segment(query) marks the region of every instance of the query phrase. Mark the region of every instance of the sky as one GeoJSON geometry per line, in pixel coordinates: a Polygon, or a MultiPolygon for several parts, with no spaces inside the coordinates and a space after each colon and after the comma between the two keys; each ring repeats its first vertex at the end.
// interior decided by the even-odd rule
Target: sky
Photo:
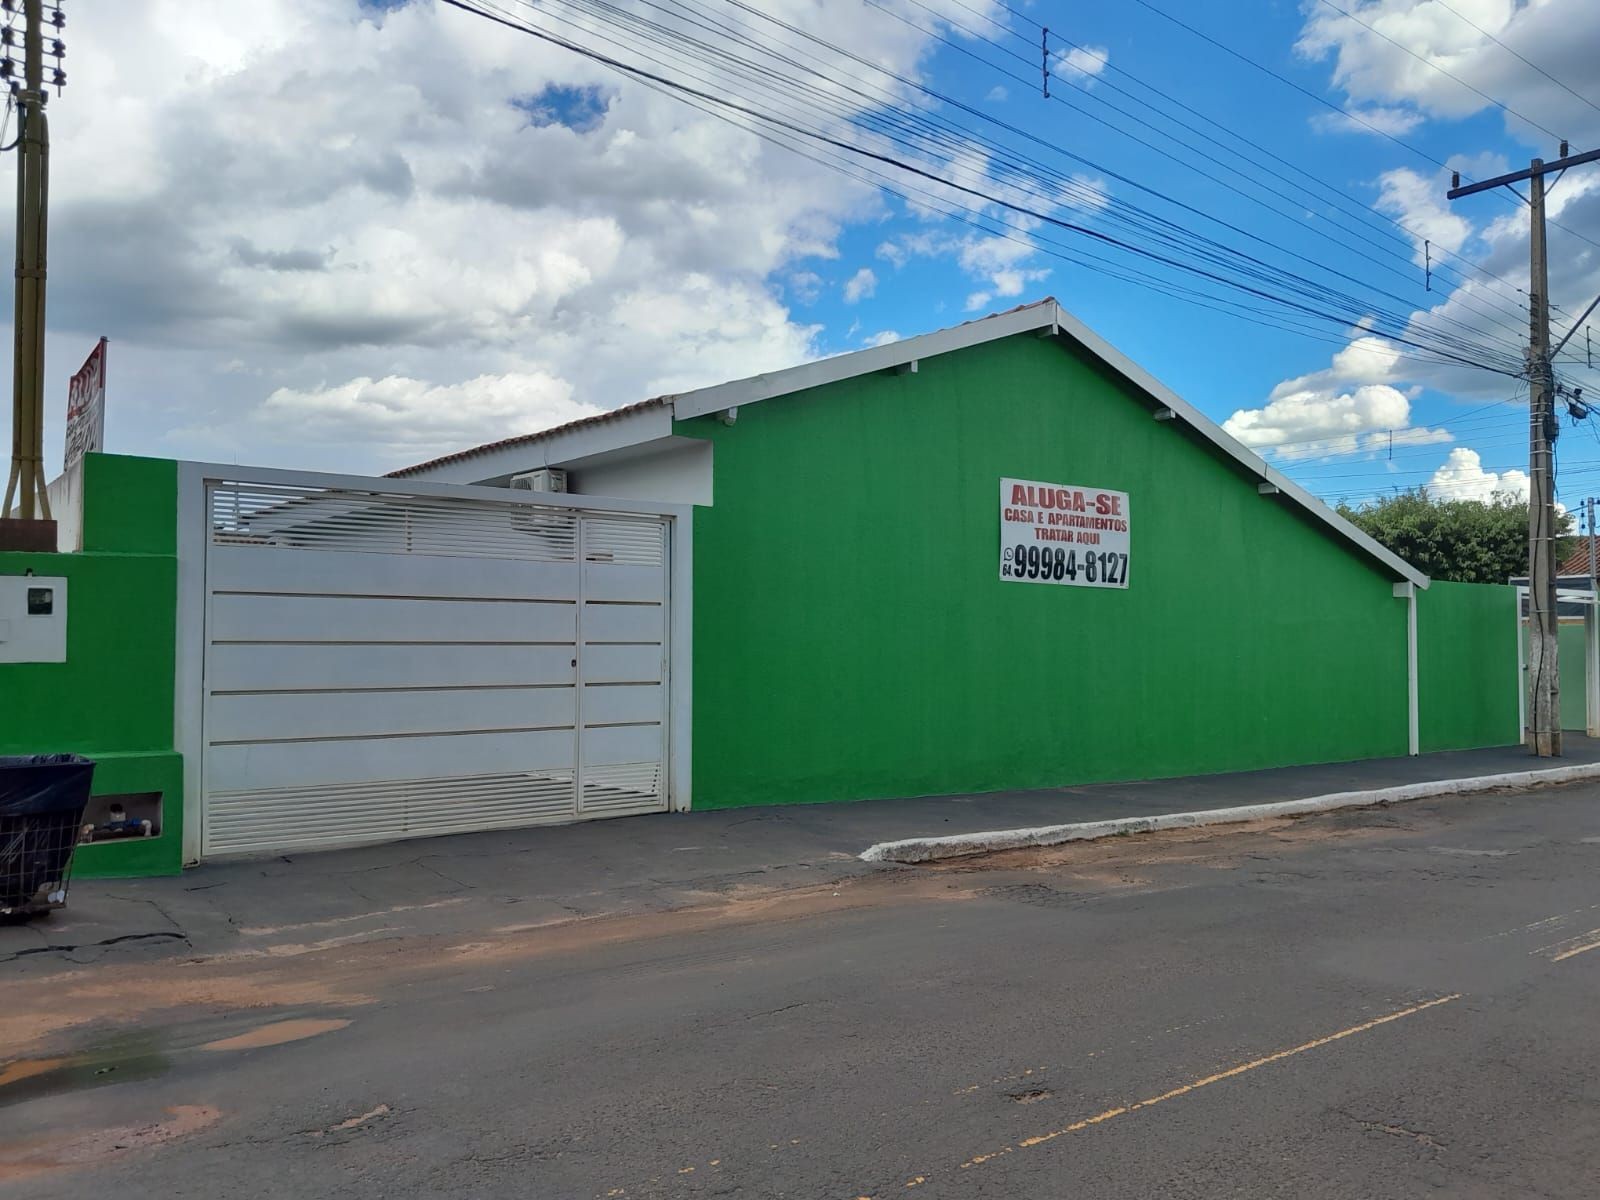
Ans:
{"type": "MultiPolygon", "coordinates": [[[[46,453],[59,465],[68,378],[102,335],[109,338],[107,449],[138,454],[371,474],[625,404],[930,331],[1048,295],[1318,495],[1355,502],[1424,483],[1453,498],[1526,490],[1526,384],[1514,377],[1526,333],[1527,213],[1507,191],[1447,202],[1451,169],[1476,179],[1600,143],[1600,5],[1590,0],[1127,0],[1111,5],[1015,0],[500,0],[473,1],[697,89],[692,99],[437,0],[65,0],[68,87],[50,102],[52,155],[46,453]],[[719,48],[709,62],[641,47],[651,25],[719,48]],[[907,145],[885,132],[892,117],[938,133],[907,145]],[[767,67],[743,74],[727,53],[736,45],[767,67]]],[[[1564,175],[1550,192],[1551,293],[1557,337],[1600,291],[1600,163],[1564,175]]],[[[1563,424],[1558,495],[1570,507],[1600,488],[1600,429],[1563,424]]],[[[1557,366],[1563,384],[1600,391],[1581,328],[1557,366]]]]}

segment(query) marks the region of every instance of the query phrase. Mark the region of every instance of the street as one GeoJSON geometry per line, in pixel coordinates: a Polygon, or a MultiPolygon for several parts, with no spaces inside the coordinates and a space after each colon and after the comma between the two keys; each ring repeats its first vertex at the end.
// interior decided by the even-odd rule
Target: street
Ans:
{"type": "Polygon", "coordinates": [[[79,966],[34,955],[0,970],[0,1195],[641,1198],[700,1197],[883,1198],[1593,1196],[1600,1192],[1600,787],[1586,785],[1028,851],[922,867],[897,867],[788,890],[737,886],[690,909],[518,925],[501,911],[458,933],[407,931],[403,913],[385,935],[355,941],[310,921],[248,954],[132,953],[79,966]]]}

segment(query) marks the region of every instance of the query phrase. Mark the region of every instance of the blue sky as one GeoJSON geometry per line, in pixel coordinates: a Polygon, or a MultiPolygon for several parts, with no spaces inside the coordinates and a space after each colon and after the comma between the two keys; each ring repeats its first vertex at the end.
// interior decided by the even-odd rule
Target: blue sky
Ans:
{"type": "MultiPolygon", "coordinates": [[[[1330,132],[1329,109],[1134,3],[1112,6],[1034,4],[1024,11],[1042,22],[1060,21],[1078,44],[1103,49],[1114,67],[1080,89],[1058,80],[1053,103],[956,50],[940,46],[928,61],[928,76],[942,89],[1068,146],[1085,158],[1240,224],[1287,249],[1328,264],[1425,309],[1440,303],[1460,274],[1443,252],[1433,256],[1446,266],[1427,283],[1423,266],[1361,250],[1359,220],[1322,225],[1355,249],[1336,247],[1298,221],[1267,212],[1188,168],[1192,162],[1285,209],[1289,205],[1255,187],[1257,181],[1289,194],[1299,178],[1234,174],[1237,159],[1195,151],[1191,134],[1171,124],[1163,128],[1190,144],[1175,147],[1155,125],[1139,124],[1099,102],[1103,98],[1154,123],[1157,118],[1108,83],[1145,96],[1138,81],[1148,82],[1367,204],[1378,200],[1382,173],[1403,166],[1419,172],[1443,194],[1446,173],[1417,154],[1370,132],[1330,132]],[[1132,130],[1156,146],[1142,145],[1111,126],[1132,130]]],[[[1325,366],[1337,346],[1173,300],[1143,286],[1039,255],[1034,264],[1050,271],[1048,279],[1028,284],[1022,299],[1049,293],[1220,422],[1238,409],[1257,406],[1278,382],[1325,366]]],[[[820,343],[828,352],[848,349],[881,330],[916,333],[967,317],[963,302],[974,289],[949,259],[921,258],[898,270],[875,254],[878,245],[926,222],[893,201],[881,222],[856,225],[840,237],[838,258],[807,264],[824,282],[813,304],[791,291],[791,299],[826,327],[820,343]],[[873,295],[850,303],[844,286],[863,265],[878,278],[873,295]]],[[[1172,4],[1164,6],[1246,56],[1340,106],[1348,96],[1330,83],[1331,61],[1295,51],[1307,19],[1304,5],[1281,2],[1172,4]]],[[[1474,380],[1471,389],[1422,385],[1410,405],[1413,426],[1446,428],[1461,418],[1459,441],[1480,451],[1485,469],[1517,470],[1525,466],[1525,412],[1508,403],[1484,412],[1484,404],[1518,395],[1517,381],[1498,376],[1474,380]]],[[[1285,462],[1295,475],[1329,496],[1424,483],[1444,459],[1449,444],[1402,445],[1398,449],[1285,462]]],[[[1419,121],[1402,140],[1441,161],[1494,158],[1500,170],[1524,163],[1535,151],[1554,158],[1557,148],[1510,135],[1501,111],[1485,104],[1472,114],[1419,121]]],[[[1581,428],[1570,433],[1565,462],[1576,469],[1600,463],[1600,446],[1581,428]]],[[[1480,224],[1513,211],[1499,196],[1457,201],[1464,217],[1480,224]]],[[[957,13],[957,18],[1011,48],[1025,48],[983,21],[957,13]]],[[[1027,67],[987,45],[969,43],[1011,72],[1027,67]]],[[[1507,335],[1523,336],[1512,313],[1495,308],[1507,335]]],[[[1593,111],[1573,131],[1597,129],[1593,111]]],[[[1584,82],[1600,97],[1599,70],[1584,82]]],[[[1320,337],[1340,341],[1340,331],[1326,326],[1320,337]]],[[[1316,211],[1346,216],[1330,201],[1316,211]]],[[[1474,240],[1462,253],[1482,254],[1474,240]]],[[[1525,267],[1513,279],[1525,287],[1525,267]]]]}
{"type": "MultiPolygon", "coordinates": [[[[1305,319],[1261,298],[1248,318],[1193,306],[1172,293],[1193,278],[951,191],[991,232],[928,215],[572,53],[432,0],[261,0],[246,7],[77,0],[71,86],[52,103],[53,169],[47,452],[56,458],[66,380],[101,334],[111,338],[108,443],[127,452],[359,472],[379,471],[631,402],[935,329],[1050,294],[1203,410],[1327,497],[1357,499],[1423,482],[1452,497],[1523,488],[1525,406],[1511,377],[1410,358],[1392,336],[1463,336],[1467,355],[1516,364],[1527,233],[1503,196],[1445,203],[1446,161],[1477,177],[1557,150],[1544,126],[1583,148],[1600,144],[1600,6],[1585,0],[1125,0],[1108,6],[1041,0],[1010,10],[992,0],[605,0],[493,0],[500,9],[590,46],[610,23],[633,39],[671,19],[723,23],[770,52],[810,56],[829,101],[848,104],[850,123],[790,103],[789,114],[869,149],[894,149],[859,132],[885,112],[832,89],[871,77],[928,121],[948,120],[1075,180],[1043,204],[1051,216],[1157,248],[1166,225],[1130,236],[1131,204],[1347,295],[1343,323],[1315,322],[1311,337],[1272,326],[1305,319]],[[1012,133],[886,80],[802,35],[811,34],[1018,130],[1012,133]],[[1424,290],[1420,246],[1384,217],[1351,215],[1376,203],[1463,267],[1424,290]],[[1149,273],[1136,283],[1053,257],[1050,240],[1149,273]],[[1322,105],[1157,15],[1161,8],[1311,93],[1322,105]],[[1039,95],[1039,24],[1050,25],[1054,100],[1039,95]],[[1394,131],[1420,154],[1341,119],[1328,105],[1394,131]],[[1385,331],[1355,325],[1384,310],[1395,320],[1385,331]],[[1204,137],[1180,126],[1210,120],[1222,130],[1204,137]],[[1339,13],[1341,7],[1388,35],[1387,42],[1339,13]],[[1176,110],[1150,84],[1204,116],[1176,110]]],[[[1552,296],[1570,318],[1600,287],[1600,168],[1572,172],[1552,193],[1552,296]]],[[[926,156],[924,168],[1011,197],[1038,185],[977,158],[970,139],[955,159],[926,156]]],[[[1600,491],[1600,439],[1578,427],[1561,442],[1563,498],[1600,491]]],[[[1582,334],[1559,368],[1569,386],[1600,383],[1582,360],[1582,334]]],[[[755,85],[717,67],[709,91],[739,102],[755,85]]],[[[671,75],[683,65],[636,42],[629,53],[671,75]]]]}

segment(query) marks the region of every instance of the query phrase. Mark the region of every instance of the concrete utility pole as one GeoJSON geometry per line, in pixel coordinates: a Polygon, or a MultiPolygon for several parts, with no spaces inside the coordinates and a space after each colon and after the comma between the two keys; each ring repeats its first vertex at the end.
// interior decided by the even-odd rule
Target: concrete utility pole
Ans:
{"type": "Polygon", "coordinates": [[[1593,594],[1596,590],[1596,542],[1595,519],[1595,501],[1592,496],[1586,499],[1587,517],[1588,543],[1588,558],[1590,590],[1593,594]]]}
{"type": "Polygon", "coordinates": [[[14,330],[13,439],[12,462],[0,518],[9,517],[15,498],[23,521],[51,519],[43,461],[43,368],[44,356],[48,170],[48,134],[43,83],[43,0],[23,0],[24,80],[18,99],[19,128],[14,330]]]}
{"type": "Polygon", "coordinates": [[[1530,393],[1529,520],[1530,699],[1525,740],[1531,751],[1541,757],[1562,754],[1559,700],[1558,622],[1553,552],[1555,531],[1553,445],[1559,430],[1554,413],[1555,389],[1550,344],[1545,208],[1545,175],[1600,159],[1600,150],[1570,156],[1563,141],[1559,158],[1550,164],[1535,158],[1528,169],[1462,187],[1458,172],[1447,195],[1450,200],[1527,180],[1529,187],[1530,228],[1529,339],[1527,366],[1530,393]]]}

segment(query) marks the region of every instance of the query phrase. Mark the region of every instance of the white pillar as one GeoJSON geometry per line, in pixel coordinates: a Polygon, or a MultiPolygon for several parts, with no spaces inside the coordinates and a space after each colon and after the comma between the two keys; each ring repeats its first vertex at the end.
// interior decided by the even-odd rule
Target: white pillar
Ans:
{"type": "Polygon", "coordinates": [[[1408,684],[1408,755],[1415,756],[1420,753],[1419,688],[1417,617],[1417,598],[1415,585],[1409,582],[1395,584],[1393,590],[1396,597],[1405,599],[1407,603],[1407,662],[1408,684]]]}

